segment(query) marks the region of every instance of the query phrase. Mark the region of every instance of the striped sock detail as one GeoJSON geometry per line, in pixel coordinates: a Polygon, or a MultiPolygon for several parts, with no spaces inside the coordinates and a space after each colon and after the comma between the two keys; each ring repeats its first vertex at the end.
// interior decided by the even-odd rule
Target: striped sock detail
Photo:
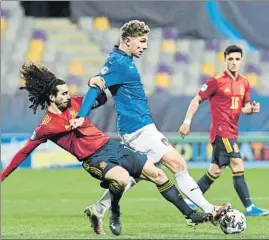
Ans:
{"type": "Polygon", "coordinates": [[[173,183],[169,180],[168,181],[161,185],[157,186],[158,189],[160,193],[168,190],[172,187],[173,187],[173,183]]]}
{"type": "Polygon", "coordinates": [[[215,177],[212,175],[207,171],[206,174],[209,179],[213,181],[214,181],[219,177],[215,177]]]}
{"type": "Polygon", "coordinates": [[[236,172],[233,172],[232,175],[235,176],[244,176],[244,171],[240,171],[236,172]]]}

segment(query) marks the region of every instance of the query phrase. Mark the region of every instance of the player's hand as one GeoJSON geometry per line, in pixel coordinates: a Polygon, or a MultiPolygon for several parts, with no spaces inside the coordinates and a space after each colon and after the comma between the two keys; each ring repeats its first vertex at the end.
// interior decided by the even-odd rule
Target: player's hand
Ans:
{"type": "Polygon", "coordinates": [[[252,108],[252,112],[254,113],[256,113],[260,112],[260,103],[259,102],[253,101],[252,106],[251,104],[252,108]]]}
{"type": "Polygon", "coordinates": [[[80,117],[79,118],[73,119],[70,120],[69,123],[71,127],[71,129],[75,129],[81,126],[82,126],[83,123],[85,119],[86,118],[80,117]]]}
{"type": "Polygon", "coordinates": [[[88,84],[91,87],[98,87],[101,89],[99,90],[104,90],[106,88],[104,79],[103,78],[99,76],[95,76],[95,77],[89,79],[88,84]]]}
{"type": "Polygon", "coordinates": [[[182,138],[183,138],[189,134],[190,130],[190,124],[184,123],[180,126],[179,131],[179,133],[182,138]]]}

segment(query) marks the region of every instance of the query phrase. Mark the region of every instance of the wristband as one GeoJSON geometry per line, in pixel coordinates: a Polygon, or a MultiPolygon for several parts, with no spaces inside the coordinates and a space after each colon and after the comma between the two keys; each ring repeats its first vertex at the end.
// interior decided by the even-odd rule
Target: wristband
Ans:
{"type": "Polygon", "coordinates": [[[191,120],[189,119],[185,119],[183,123],[186,124],[190,125],[191,124],[191,120]]]}

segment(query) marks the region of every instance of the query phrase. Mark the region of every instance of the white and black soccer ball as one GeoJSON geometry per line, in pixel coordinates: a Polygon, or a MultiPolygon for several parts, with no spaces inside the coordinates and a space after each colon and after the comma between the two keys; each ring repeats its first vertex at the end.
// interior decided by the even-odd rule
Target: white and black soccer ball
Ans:
{"type": "Polygon", "coordinates": [[[246,230],[247,226],[247,220],[244,214],[239,211],[240,210],[234,209],[229,209],[221,218],[219,222],[220,222],[220,227],[222,231],[226,234],[238,234],[242,233],[246,230]]]}

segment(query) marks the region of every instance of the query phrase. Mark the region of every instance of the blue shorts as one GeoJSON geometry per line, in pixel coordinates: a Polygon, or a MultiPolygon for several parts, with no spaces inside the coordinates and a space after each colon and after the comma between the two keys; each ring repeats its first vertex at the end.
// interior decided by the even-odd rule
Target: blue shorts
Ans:
{"type": "Polygon", "coordinates": [[[82,163],[83,168],[92,176],[97,179],[103,181],[106,174],[109,170],[116,166],[120,166],[127,170],[130,176],[134,178],[139,178],[141,175],[144,166],[147,160],[146,155],[140,153],[133,150],[125,145],[124,145],[117,141],[110,139],[104,146],[82,163]]]}
{"type": "Polygon", "coordinates": [[[238,143],[233,139],[226,138],[218,136],[216,136],[216,138],[212,145],[213,147],[212,159],[211,163],[217,164],[219,167],[228,166],[230,165],[230,159],[233,158],[241,158],[241,155],[239,149],[238,143]]]}

